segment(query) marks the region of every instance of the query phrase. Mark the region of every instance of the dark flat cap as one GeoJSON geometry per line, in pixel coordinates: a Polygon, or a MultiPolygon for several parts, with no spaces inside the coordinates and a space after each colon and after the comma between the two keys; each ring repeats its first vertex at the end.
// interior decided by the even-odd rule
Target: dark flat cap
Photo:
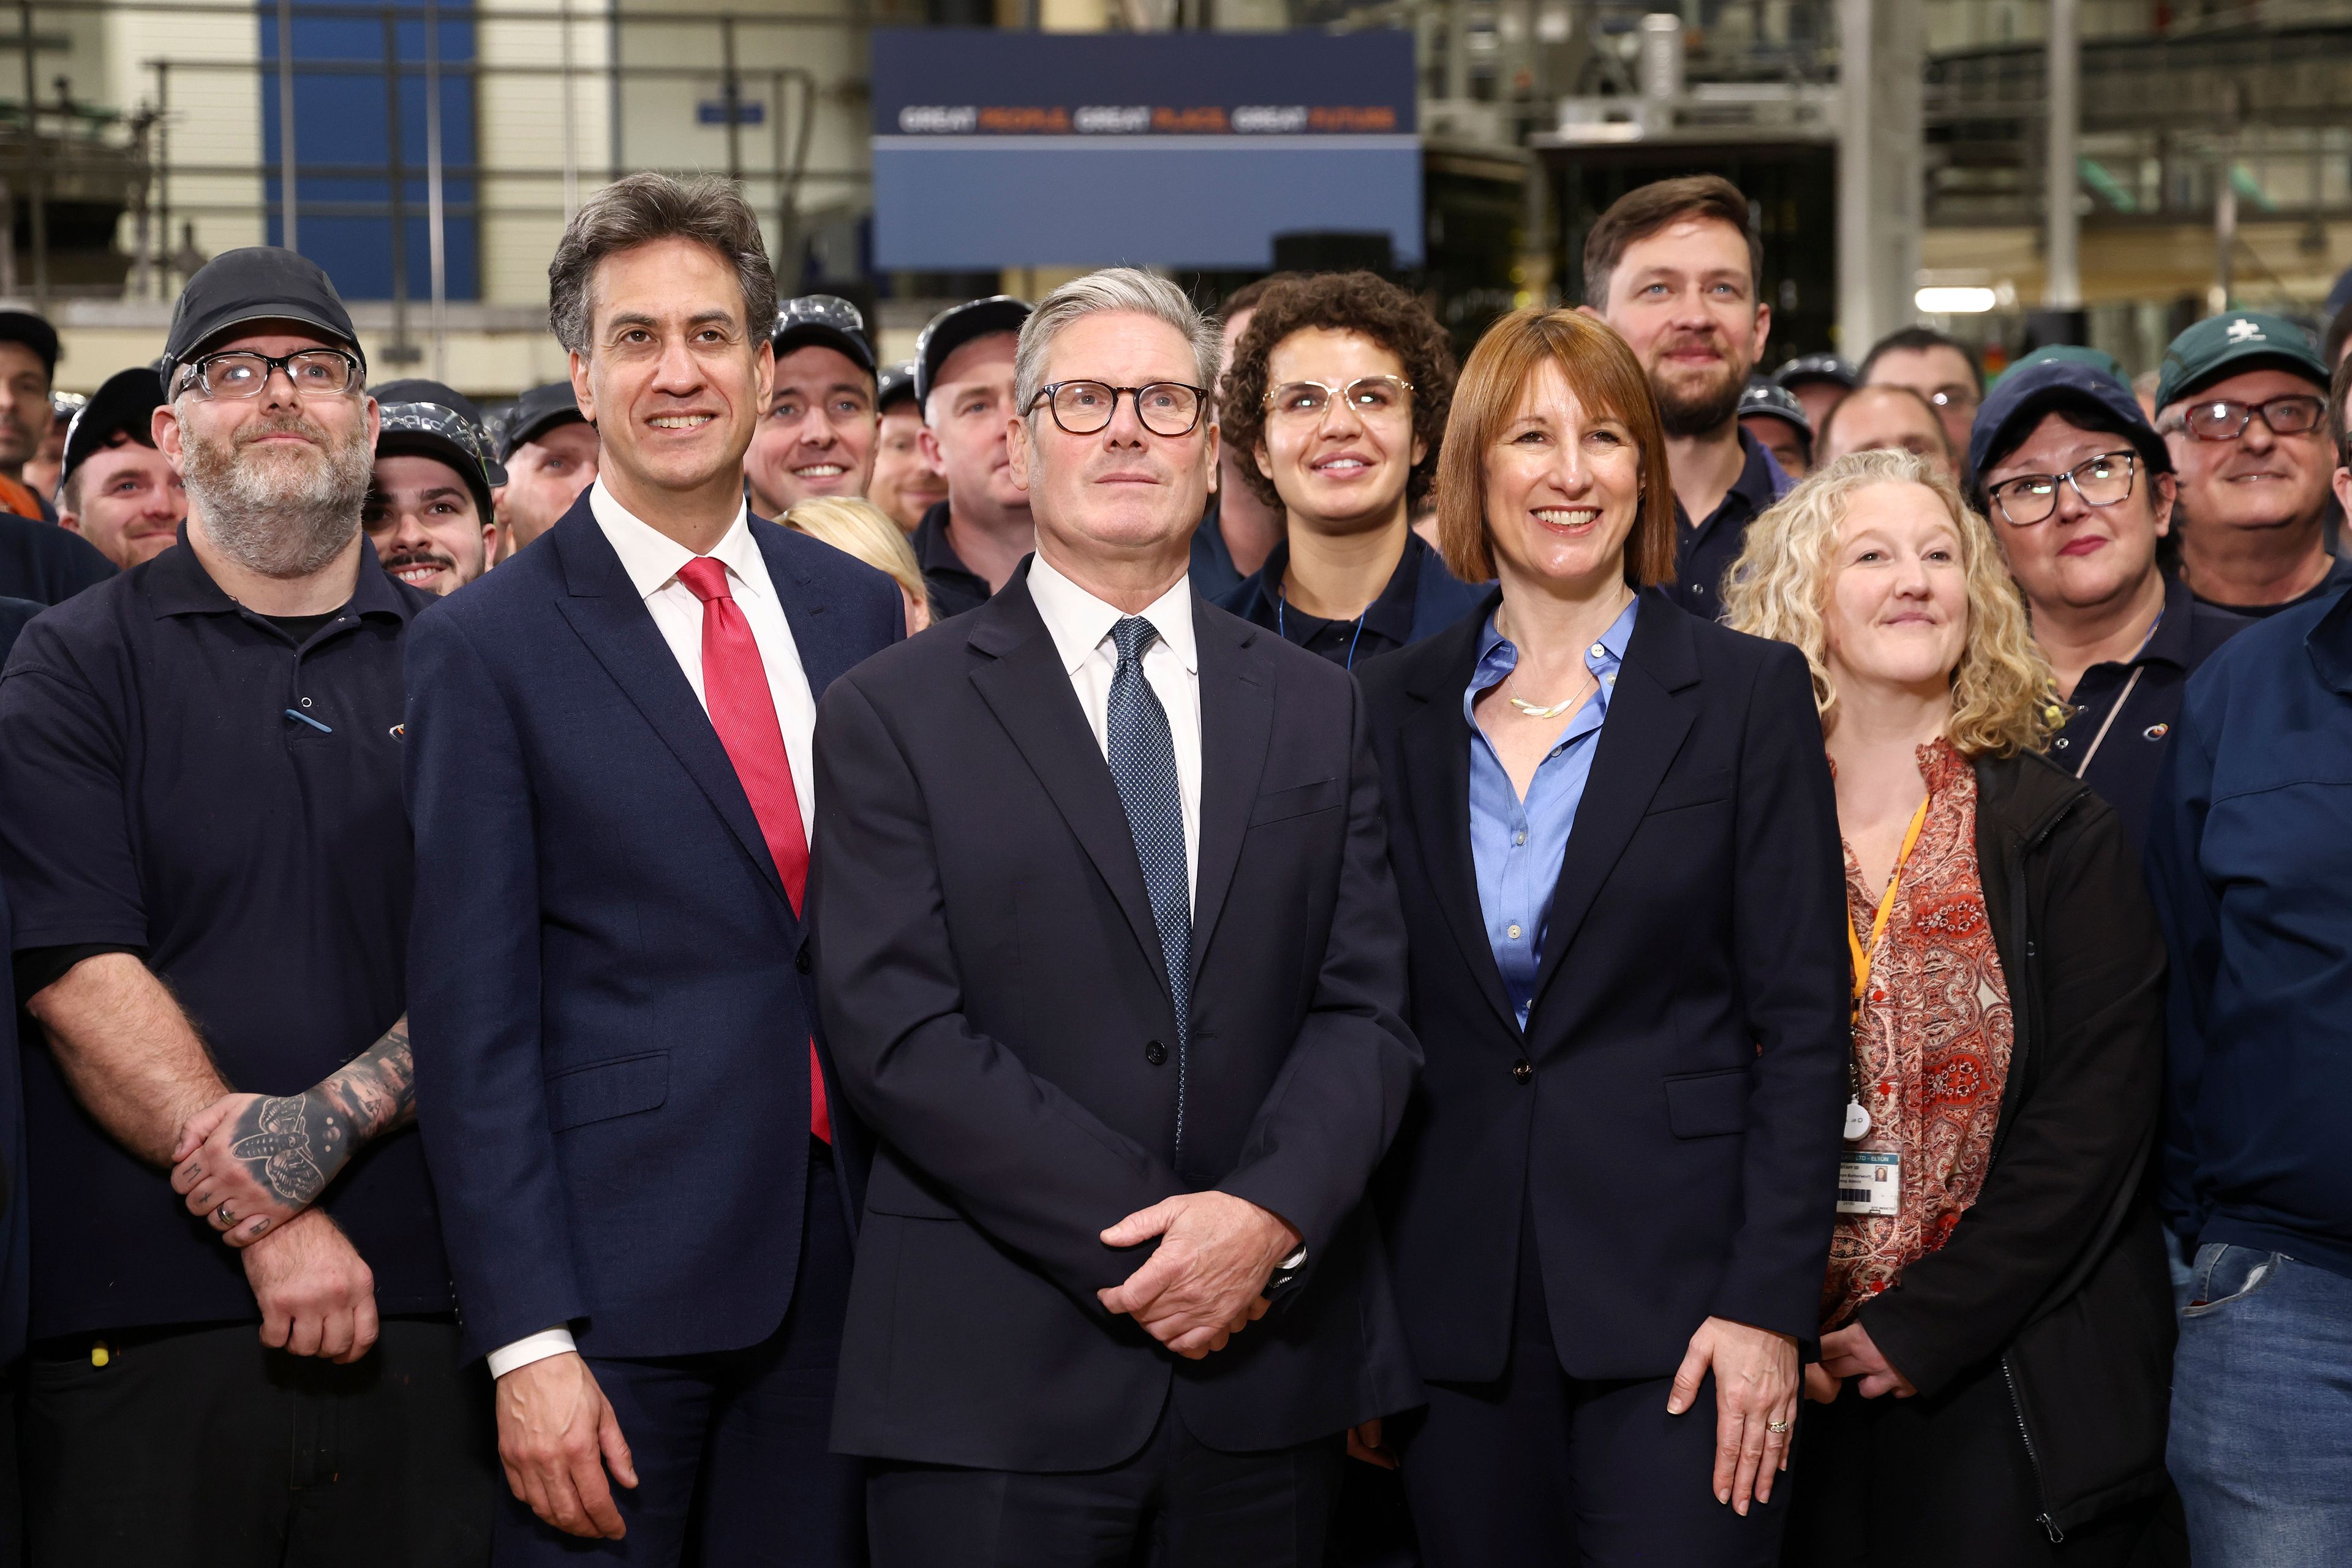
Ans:
{"type": "Polygon", "coordinates": [[[567,380],[530,388],[512,405],[499,438],[499,455],[501,461],[509,460],[518,449],[551,429],[568,423],[588,423],[577,405],[572,384],[567,380]]]}

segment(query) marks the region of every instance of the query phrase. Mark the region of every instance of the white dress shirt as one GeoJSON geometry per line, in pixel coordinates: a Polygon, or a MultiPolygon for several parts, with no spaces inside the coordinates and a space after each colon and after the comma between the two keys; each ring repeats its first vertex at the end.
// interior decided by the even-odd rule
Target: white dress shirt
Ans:
{"type": "MultiPolygon", "coordinates": [[[[1188,575],[1141,613],[1159,635],[1142,657],[1143,673],[1166,713],[1171,735],[1182,816],[1188,885],[1197,894],[1202,763],[1197,648],[1188,575]]],[[[1090,595],[1052,566],[1042,552],[1034,556],[1027,581],[1033,601],[1054,641],[1099,748],[1108,759],[1108,698],[1118,658],[1110,630],[1128,613],[1090,595]]]]}
{"type": "MultiPolygon", "coordinates": [[[[813,826],[813,738],[816,706],[787,618],[743,512],[709,554],[727,569],[730,592],[751,628],[767,677],[784,744],[805,836],[813,826]]],[[[592,512],[707,714],[709,705],[702,667],[703,604],[677,574],[695,554],[634,515],[612,497],[599,479],[590,492],[592,512]]],[[[493,1378],[540,1360],[576,1349],[570,1329],[559,1325],[491,1352],[487,1361],[493,1378]]],[[[1193,744],[1195,780],[1198,773],[1197,723],[1193,744]]],[[[1188,793],[1188,822],[1197,817],[1188,793]]],[[[1096,723],[1099,738],[1101,700],[1097,699],[1096,723]]],[[[1189,602],[1184,621],[1189,657],[1189,602]]]]}

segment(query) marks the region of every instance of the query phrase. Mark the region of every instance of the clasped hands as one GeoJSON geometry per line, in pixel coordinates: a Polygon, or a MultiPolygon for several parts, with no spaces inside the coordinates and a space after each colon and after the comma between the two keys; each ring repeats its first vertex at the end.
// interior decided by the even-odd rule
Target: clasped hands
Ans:
{"type": "Polygon", "coordinates": [[[1199,1360],[1220,1349],[1268,1310],[1265,1288],[1275,1268],[1301,1246],[1300,1233],[1276,1215],[1230,1194],[1213,1190],[1173,1195],[1129,1215],[1099,1234],[1106,1246],[1132,1247],[1158,1237],[1160,1247],[1120,1285],[1097,1291],[1107,1311],[1131,1317],[1160,1343],[1187,1359],[1199,1360]]]}
{"type": "Polygon", "coordinates": [[[1859,1378],[1858,1391],[1864,1398],[1877,1398],[1892,1393],[1897,1398],[1913,1397],[1917,1389],[1879,1352],[1865,1328],[1856,1321],[1822,1336],[1820,1363],[1805,1368],[1805,1395],[1811,1401],[1825,1404],[1834,1402],[1845,1378],[1859,1378]]]}

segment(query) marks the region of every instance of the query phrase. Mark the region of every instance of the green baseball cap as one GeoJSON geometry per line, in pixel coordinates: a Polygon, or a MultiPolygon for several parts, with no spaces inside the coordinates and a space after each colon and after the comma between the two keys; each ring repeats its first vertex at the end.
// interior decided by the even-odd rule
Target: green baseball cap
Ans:
{"type": "Polygon", "coordinates": [[[2056,362],[2084,364],[2105,374],[2128,388],[2129,379],[2124,373],[2121,363],[2111,354],[2092,347],[2069,344],[2052,344],[2036,349],[2016,361],[2003,375],[2009,374],[2038,363],[2056,362]]]}
{"type": "Polygon", "coordinates": [[[2232,311],[2197,321],[2174,339],[2164,354],[2156,402],[2160,410],[2221,378],[2265,364],[2302,375],[2325,392],[2331,378],[2305,329],[2277,315],[2256,311],[2232,311]]]}

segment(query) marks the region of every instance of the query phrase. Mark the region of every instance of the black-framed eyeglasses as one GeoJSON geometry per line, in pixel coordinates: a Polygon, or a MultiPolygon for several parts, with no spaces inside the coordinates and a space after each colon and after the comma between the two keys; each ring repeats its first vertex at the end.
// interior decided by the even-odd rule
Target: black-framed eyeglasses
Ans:
{"type": "Polygon", "coordinates": [[[337,349],[308,349],[283,356],[272,356],[251,351],[229,351],[205,355],[188,363],[179,386],[184,391],[193,383],[208,397],[249,399],[260,396],[272,374],[283,370],[299,395],[338,395],[351,393],[360,383],[362,366],[356,357],[337,349]]]}
{"type": "Polygon", "coordinates": [[[1402,412],[1409,408],[1414,384],[1395,375],[1382,374],[1361,377],[1345,384],[1292,381],[1270,389],[1263,400],[1265,409],[1278,418],[1320,419],[1337,397],[1360,416],[1371,417],[1402,412]]]}
{"type": "Polygon", "coordinates": [[[2004,520],[2014,527],[2032,527],[2047,521],[2057,510],[2062,484],[2072,485],[2082,500],[2090,507],[2110,507],[2132,494],[2138,455],[2128,451],[2113,451],[2092,457],[2063,474],[2032,474],[2017,476],[1990,486],[1987,495],[2004,520]]]}
{"type": "Polygon", "coordinates": [[[1152,434],[1171,437],[1191,434],[1198,426],[1207,404],[1207,389],[1187,384],[1162,381],[1139,387],[1114,386],[1094,380],[1074,380],[1045,384],[1030,405],[1032,412],[1040,401],[1046,404],[1057,426],[1071,435],[1091,435],[1106,429],[1114,417],[1118,398],[1123,394],[1132,398],[1139,420],[1152,434]]]}
{"type": "Polygon", "coordinates": [[[2189,405],[2163,426],[2167,434],[2184,429],[2199,440],[2221,441],[2240,438],[2252,419],[2259,416],[2272,434],[2284,437],[2308,434],[2321,424],[2326,405],[2324,398],[2308,395],[2290,395],[2254,404],[2231,399],[2204,400],[2189,405]]]}

